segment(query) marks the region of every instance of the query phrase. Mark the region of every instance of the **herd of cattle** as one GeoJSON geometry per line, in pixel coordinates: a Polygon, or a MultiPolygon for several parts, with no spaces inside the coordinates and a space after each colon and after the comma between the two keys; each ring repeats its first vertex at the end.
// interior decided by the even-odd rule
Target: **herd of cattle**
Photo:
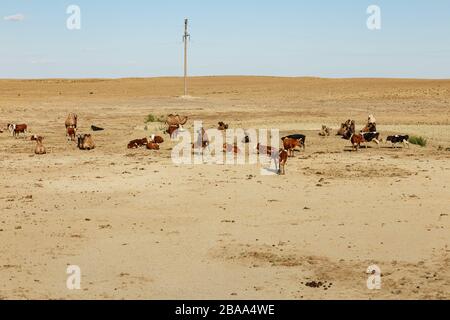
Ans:
{"type": "MultiPolygon", "coordinates": [[[[279,149],[269,146],[265,146],[258,143],[256,149],[257,153],[267,155],[275,164],[279,174],[285,174],[285,166],[289,157],[294,157],[296,149],[306,149],[306,136],[302,134],[294,134],[282,138],[283,147],[279,149]]],[[[342,124],[340,129],[338,130],[337,135],[351,142],[353,149],[357,151],[362,144],[374,142],[378,145],[383,141],[377,131],[375,118],[370,115],[366,126],[358,133],[356,131],[356,124],[354,120],[349,120],[342,124]]],[[[77,143],[77,147],[81,150],[92,150],[96,148],[93,138],[91,134],[77,134],[78,126],[78,117],[75,113],[70,113],[65,122],[67,140],[77,143]]],[[[144,147],[150,150],[160,150],[160,144],[164,143],[164,137],[153,135],[149,138],[136,139],[131,141],[127,144],[128,149],[133,149],[144,147]]],[[[187,122],[188,118],[177,115],[169,115],[166,121],[168,128],[164,133],[169,134],[171,138],[174,138],[187,122]]],[[[205,130],[201,129],[198,133],[198,137],[196,142],[192,144],[192,150],[209,148],[210,142],[205,130]]],[[[13,137],[18,138],[21,134],[26,136],[28,131],[28,126],[25,124],[8,124],[7,127],[13,137]]],[[[405,135],[395,135],[386,138],[386,142],[391,142],[395,148],[400,142],[409,147],[409,136],[405,135]]],[[[40,155],[46,154],[46,149],[43,144],[44,137],[37,135],[32,135],[31,140],[36,142],[35,154],[40,155]]],[[[225,143],[223,146],[223,152],[227,153],[240,154],[241,152],[237,144],[232,145],[225,143]]],[[[324,125],[319,135],[325,137],[331,135],[332,130],[324,125]]],[[[219,121],[218,131],[228,131],[229,125],[219,121]]],[[[92,131],[102,131],[103,129],[95,126],[91,126],[92,131]]],[[[250,143],[250,139],[247,135],[243,142],[250,143]]],[[[0,129],[0,133],[4,132],[0,129]]]]}
{"type": "MultiPolygon", "coordinates": [[[[350,140],[355,151],[361,147],[361,144],[366,143],[374,142],[378,145],[384,140],[380,138],[380,134],[377,130],[376,120],[373,115],[370,115],[368,119],[367,125],[358,133],[356,133],[356,122],[353,120],[348,120],[344,123],[341,124],[341,127],[338,131],[337,135],[342,137],[343,139],[350,140]]],[[[394,148],[401,143],[409,147],[409,135],[396,135],[394,136],[389,136],[386,138],[386,142],[391,142],[394,148]]]]}

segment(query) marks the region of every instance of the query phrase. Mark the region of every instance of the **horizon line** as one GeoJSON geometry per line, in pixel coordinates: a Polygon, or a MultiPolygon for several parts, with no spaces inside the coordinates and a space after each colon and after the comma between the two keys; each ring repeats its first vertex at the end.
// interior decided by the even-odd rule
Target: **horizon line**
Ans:
{"type": "MultiPolygon", "coordinates": [[[[205,78],[268,78],[291,79],[311,79],[334,80],[413,80],[436,81],[446,81],[450,80],[450,77],[446,78],[432,78],[410,77],[375,77],[365,76],[357,77],[353,76],[347,77],[332,77],[310,76],[289,76],[267,75],[197,75],[195,76],[189,76],[188,79],[205,78]]],[[[0,81],[31,81],[54,80],[70,80],[74,81],[91,80],[132,80],[161,79],[184,79],[184,76],[126,76],[124,77],[51,77],[11,78],[4,78],[0,77],[0,81]]]]}

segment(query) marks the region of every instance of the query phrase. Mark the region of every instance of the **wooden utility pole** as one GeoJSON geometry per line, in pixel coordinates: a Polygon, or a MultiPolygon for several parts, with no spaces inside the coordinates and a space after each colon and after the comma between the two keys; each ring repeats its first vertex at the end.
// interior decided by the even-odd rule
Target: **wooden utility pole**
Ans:
{"type": "Polygon", "coordinates": [[[187,96],[188,94],[187,78],[188,76],[188,42],[190,38],[190,34],[188,32],[188,19],[185,19],[185,32],[183,37],[184,45],[184,96],[187,96]]]}

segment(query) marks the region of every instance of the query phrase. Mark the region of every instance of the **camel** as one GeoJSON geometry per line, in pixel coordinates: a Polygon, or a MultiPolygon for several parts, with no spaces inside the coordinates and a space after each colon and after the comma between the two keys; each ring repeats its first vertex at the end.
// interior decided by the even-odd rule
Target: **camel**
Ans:
{"type": "Polygon", "coordinates": [[[355,121],[351,121],[350,125],[345,133],[344,132],[343,138],[347,140],[350,140],[353,134],[355,134],[356,130],[356,125],[355,121]]]}
{"type": "Polygon", "coordinates": [[[224,131],[228,130],[229,126],[229,125],[224,123],[224,121],[223,123],[222,121],[218,123],[219,127],[218,125],[218,130],[220,131],[224,131]]]}
{"type": "Polygon", "coordinates": [[[187,123],[188,119],[188,117],[184,116],[170,114],[167,118],[166,123],[169,127],[181,126],[179,127],[181,127],[187,123]]]}
{"type": "Polygon", "coordinates": [[[81,150],[91,150],[95,149],[95,144],[90,134],[85,134],[81,135],[78,135],[78,148],[81,150]]]}
{"type": "Polygon", "coordinates": [[[77,118],[78,118],[76,114],[72,113],[70,113],[67,118],[65,122],[66,129],[69,128],[77,128],[77,118]]]}
{"type": "Polygon", "coordinates": [[[319,134],[319,136],[324,136],[322,137],[328,136],[332,135],[331,134],[332,129],[330,128],[325,125],[322,126],[322,130],[319,134]]]}
{"type": "Polygon", "coordinates": [[[348,120],[344,123],[341,124],[341,128],[338,130],[337,135],[340,136],[344,136],[346,132],[347,132],[351,125],[351,121],[350,119],[348,120]]]}
{"type": "Polygon", "coordinates": [[[44,146],[43,145],[42,140],[43,142],[43,137],[35,137],[36,145],[35,150],[35,154],[38,155],[42,155],[46,154],[46,150],[44,146]]]}

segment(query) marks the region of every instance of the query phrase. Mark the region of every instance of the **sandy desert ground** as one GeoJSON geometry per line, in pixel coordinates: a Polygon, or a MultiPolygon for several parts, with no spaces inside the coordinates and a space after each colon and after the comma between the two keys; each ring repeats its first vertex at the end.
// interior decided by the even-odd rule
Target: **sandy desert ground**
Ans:
{"type": "Polygon", "coordinates": [[[34,143],[24,139],[13,139],[7,131],[0,135],[0,299],[425,299],[450,299],[450,80],[339,79],[246,77],[206,77],[191,79],[191,99],[181,98],[182,78],[100,80],[0,80],[0,128],[10,122],[27,123],[33,134],[43,135],[49,154],[42,156],[33,155],[34,143]],[[235,128],[278,128],[285,134],[299,132],[308,135],[307,149],[288,161],[286,176],[262,176],[258,165],[227,166],[221,165],[174,166],[169,155],[174,142],[165,142],[159,152],[125,149],[129,140],[148,136],[162,127],[157,123],[144,132],[144,120],[148,114],[162,116],[176,112],[189,116],[188,130],[194,120],[202,120],[209,129],[221,119],[235,128]],[[351,153],[348,142],[334,136],[324,138],[317,136],[322,123],[335,128],[349,118],[355,119],[360,129],[370,113],[374,113],[383,136],[393,133],[421,135],[428,138],[428,146],[392,149],[388,144],[351,153]],[[64,119],[70,111],[79,114],[81,132],[89,132],[92,123],[107,129],[93,134],[98,148],[92,151],[80,151],[65,139],[64,119]],[[67,265],[79,265],[82,272],[82,290],[67,290],[67,265]],[[374,264],[382,269],[382,290],[367,290],[367,267],[374,264]],[[323,282],[320,287],[311,286],[311,282],[323,282]]]}

